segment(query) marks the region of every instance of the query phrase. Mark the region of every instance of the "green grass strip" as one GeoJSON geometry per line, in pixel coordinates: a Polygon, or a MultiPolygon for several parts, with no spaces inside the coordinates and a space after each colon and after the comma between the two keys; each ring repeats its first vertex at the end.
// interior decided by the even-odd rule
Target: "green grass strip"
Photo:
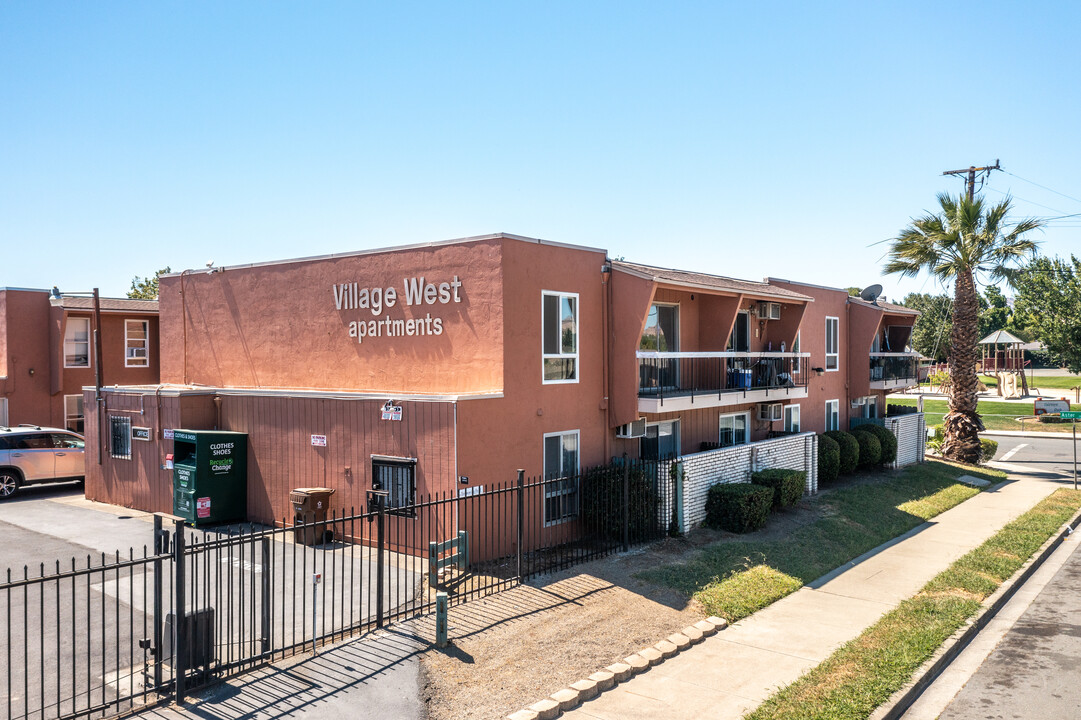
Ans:
{"type": "Polygon", "coordinates": [[[844,720],[865,718],[910,680],[914,672],[958,629],[980,610],[982,602],[1010,577],[1081,507],[1081,491],[1059,489],[931,580],[918,594],[904,602],[804,676],[776,694],[745,718],[749,720],[844,720]]]}
{"type": "Polygon", "coordinates": [[[779,540],[758,540],[754,534],[717,542],[702,549],[690,561],[642,571],[638,576],[694,596],[709,613],[735,622],[780,599],[826,573],[979,493],[977,489],[955,482],[962,473],[980,476],[996,483],[1007,477],[1000,471],[958,465],[934,460],[864,482],[841,481],[834,489],[814,500],[819,517],[779,540]]]}
{"type": "MultiPolygon", "coordinates": [[[[1038,423],[1032,415],[1034,406],[1030,403],[1011,403],[981,400],[978,404],[978,410],[987,430],[997,430],[1053,432],[1071,432],[1070,422],[1058,423],[1038,423]],[[1019,417],[1028,417],[1024,422],[1018,420],[1019,417]]],[[[941,425],[944,416],[948,411],[948,400],[924,399],[925,420],[928,426],[941,425]]],[[[890,398],[888,403],[915,406],[917,401],[913,398],[890,398]]]]}

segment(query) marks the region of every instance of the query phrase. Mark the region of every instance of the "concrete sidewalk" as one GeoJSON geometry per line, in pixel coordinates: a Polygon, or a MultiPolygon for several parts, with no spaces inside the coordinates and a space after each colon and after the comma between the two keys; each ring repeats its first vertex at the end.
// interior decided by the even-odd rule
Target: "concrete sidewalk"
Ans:
{"type": "Polygon", "coordinates": [[[606,720],[646,718],[725,720],[740,718],[780,688],[795,681],[907,598],[915,594],[926,582],[1056,489],[1056,483],[1034,477],[1016,476],[1010,481],[990,489],[870,552],[710,638],[563,715],[567,719],[602,718],[606,720]]]}

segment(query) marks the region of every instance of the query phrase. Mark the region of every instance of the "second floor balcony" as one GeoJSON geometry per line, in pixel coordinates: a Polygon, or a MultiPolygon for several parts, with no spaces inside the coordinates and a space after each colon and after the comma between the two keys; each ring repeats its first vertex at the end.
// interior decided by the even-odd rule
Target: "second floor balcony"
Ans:
{"type": "Polygon", "coordinates": [[[814,371],[810,368],[809,353],[773,352],[661,352],[639,351],[637,355],[639,367],[639,411],[645,413],[670,412],[694,408],[713,407],[807,397],[807,380],[814,371]]]}
{"type": "Polygon", "coordinates": [[[914,352],[893,353],[883,352],[871,352],[870,357],[870,386],[872,390],[889,390],[916,385],[918,381],[918,360],[919,354],[914,352]]]}

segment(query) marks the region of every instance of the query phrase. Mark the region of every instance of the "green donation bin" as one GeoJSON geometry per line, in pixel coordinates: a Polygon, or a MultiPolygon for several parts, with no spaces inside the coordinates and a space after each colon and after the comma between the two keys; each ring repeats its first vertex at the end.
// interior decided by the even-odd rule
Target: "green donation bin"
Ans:
{"type": "Polygon", "coordinates": [[[221,524],[246,520],[247,477],[246,470],[247,448],[247,434],[236,432],[174,429],[173,514],[196,526],[221,524]]]}

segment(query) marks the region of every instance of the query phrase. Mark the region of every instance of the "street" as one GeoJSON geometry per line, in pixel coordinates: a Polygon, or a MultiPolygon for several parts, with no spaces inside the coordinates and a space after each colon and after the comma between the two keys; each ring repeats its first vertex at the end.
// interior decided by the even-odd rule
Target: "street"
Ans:
{"type": "MultiPolygon", "coordinates": [[[[907,720],[991,720],[1021,718],[1072,718],[1081,706],[1081,686],[1077,682],[1077,669],[1081,663],[1081,596],[1077,591],[1081,578],[1081,531],[1066,539],[1056,551],[917,700],[903,716],[907,720]]],[[[999,444],[995,465],[1010,472],[1039,476],[1064,487],[1072,487],[1073,447],[1070,436],[1049,438],[991,435],[999,444]]]]}

